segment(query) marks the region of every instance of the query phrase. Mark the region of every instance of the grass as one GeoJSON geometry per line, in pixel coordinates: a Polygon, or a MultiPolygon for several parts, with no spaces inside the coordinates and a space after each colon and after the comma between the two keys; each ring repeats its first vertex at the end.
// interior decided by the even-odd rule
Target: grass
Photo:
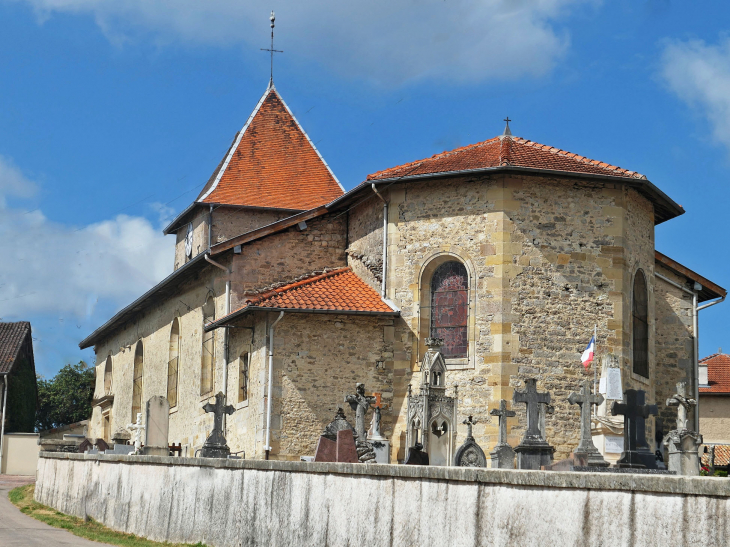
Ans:
{"type": "Polygon", "coordinates": [[[205,547],[204,543],[188,544],[162,542],[156,542],[130,534],[114,531],[91,519],[86,520],[76,517],[64,514],[42,504],[35,502],[33,498],[35,485],[31,484],[13,489],[9,493],[9,500],[25,514],[54,527],[65,529],[78,536],[92,541],[126,547],[205,547]]]}

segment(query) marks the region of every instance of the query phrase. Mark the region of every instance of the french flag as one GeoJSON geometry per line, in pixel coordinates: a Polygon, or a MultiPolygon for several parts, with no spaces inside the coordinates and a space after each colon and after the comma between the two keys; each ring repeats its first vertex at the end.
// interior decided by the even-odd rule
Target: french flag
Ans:
{"type": "Polygon", "coordinates": [[[589,365],[594,359],[595,347],[595,336],[593,336],[590,341],[588,345],[582,354],[581,359],[583,366],[587,369],[589,365]]]}

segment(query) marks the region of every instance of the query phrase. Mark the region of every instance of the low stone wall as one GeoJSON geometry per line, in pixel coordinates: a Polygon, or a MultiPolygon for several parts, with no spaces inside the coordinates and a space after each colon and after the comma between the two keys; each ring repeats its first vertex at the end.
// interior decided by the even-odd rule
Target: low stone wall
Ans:
{"type": "Polygon", "coordinates": [[[65,513],[94,518],[110,527],[160,541],[199,542],[212,546],[391,546],[493,546],[514,545],[609,546],[730,545],[730,483],[727,479],[626,474],[602,474],[384,465],[342,464],[244,460],[207,460],[183,458],[40,453],[35,499],[65,513]]]}

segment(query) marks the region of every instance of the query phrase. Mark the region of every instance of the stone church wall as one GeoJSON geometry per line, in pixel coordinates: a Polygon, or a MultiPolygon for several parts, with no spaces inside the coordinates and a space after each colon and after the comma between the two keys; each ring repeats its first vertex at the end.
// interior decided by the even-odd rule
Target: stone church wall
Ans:
{"type": "MultiPolygon", "coordinates": [[[[334,418],[337,408],[342,407],[349,421],[354,425],[354,414],[344,399],[347,394],[354,394],[356,383],[365,383],[366,394],[382,393],[382,432],[390,438],[393,431],[393,407],[392,366],[387,366],[387,362],[392,361],[392,347],[393,319],[365,316],[322,314],[286,314],[276,328],[274,338],[274,392],[272,416],[272,458],[299,460],[300,456],[313,456],[318,438],[326,425],[334,418]]],[[[260,407],[259,453],[265,439],[265,406],[263,392],[260,407]]],[[[257,313],[257,330],[266,331],[265,314],[257,313]]],[[[262,363],[261,386],[265,389],[267,363],[262,363]]],[[[279,315],[271,313],[269,317],[269,325],[279,315]]]]}
{"type": "MultiPolygon", "coordinates": [[[[677,414],[676,407],[667,407],[664,402],[676,392],[676,383],[682,381],[688,382],[688,386],[693,386],[693,356],[694,350],[692,334],[692,297],[688,294],[656,277],[655,282],[656,337],[656,351],[657,367],[662,373],[655,375],[655,400],[659,407],[659,414],[663,419],[665,432],[675,428],[677,414]]],[[[677,275],[657,262],[654,271],[680,284],[686,284],[686,279],[677,275]]]]}
{"type": "Polygon", "coordinates": [[[235,310],[243,305],[247,292],[257,292],[276,284],[288,283],[297,278],[325,268],[331,269],[346,266],[345,248],[346,232],[346,216],[328,215],[307,221],[307,229],[300,231],[295,227],[243,245],[241,254],[233,254],[232,295],[231,309],[235,310]]]}
{"type": "MultiPolygon", "coordinates": [[[[384,193],[390,200],[388,248],[388,296],[402,308],[402,320],[396,323],[394,351],[394,404],[400,411],[394,442],[403,442],[405,392],[423,354],[422,340],[429,332],[419,304],[427,287],[420,275],[431,259],[452,256],[464,262],[474,282],[475,300],[468,331],[474,354],[465,366],[451,367],[446,385],[459,384],[459,416],[474,415],[479,421],[473,432],[484,448],[496,443],[496,423],[487,413],[503,398],[511,401],[514,389],[521,389],[527,377],[537,377],[539,389],[552,391],[557,410],[547,420],[548,437],[558,450],[556,457],[566,457],[578,441],[577,411],[564,400],[583,378],[594,375],[584,372],[579,357],[598,323],[599,352],[619,354],[625,367],[630,361],[630,286],[636,266],[646,270],[650,294],[650,318],[653,311],[653,211],[648,201],[633,190],[611,183],[550,177],[489,175],[477,177],[415,182],[393,186],[384,193]]],[[[373,254],[378,246],[366,226],[374,225],[379,204],[372,200],[367,207],[350,212],[350,249],[373,254]]],[[[510,442],[516,445],[525,426],[524,408],[517,408],[519,418],[512,420],[510,442]]],[[[653,334],[650,334],[650,370],[653,370],[653,334]]],[[[457,445],[462,442],[465,431],[459,431],[457,445]]]]}
{"type": "Polygon", "coordinates": [[[348,223],[348,240],[350,244],[348,251],[348,264],[359,277],[371,286],[375,290],[380,293],[381,289],[383,258],[383,209],[382,202],[375,194],[356,206],[349,212],[348,223]]]}
{"type": "Polygon", "coordinates": [[[185,239],[189,223],[193,224],[193,241],[192,254],[190,258],[193,258],[208,248],[208,226],[209,208],[202,206],[196,209],[193,217],[189,222],[184,224],[177,230],[176,235],[174,266],[175,271],[189,260],[185,254],[185,239]]]}
{"type": "MultiPolygon", "coordinates": [[[[198,280],[180,287],[179,292],[158,305],[152,306],[139,313],[136,321],[127,325],[95,347],[97,368],[95,399],[104,395],[104,369],[107,356],[112,355],[112,392],[114,399],[111,414],[111,432],[124,428],[137,417],[131,416],[134,355],[137,343],[141,339],[144,349],[142,408],[150,397],[156,395],[167,396],[167,374],[170,351],[170,334],[173,320],[176,316],[180,323],[180,340],[178,405],[170,411],[169,442],[182,443],[192,450],[201,446],[212,426],[212,414],[205,415],[201,406],[221,388],[223,344],[222,332],[215,333],[215,350],[214,389],[208,394],[200,396],[200,385],[203,326],[202,307],[208,295],[213,294],[216,301],[216,317],[222,316],[224,311],[224,290],[215,267],[209,266],[204,269],[198,280]]],[[[88,436],[102,437],[101,412],[100,407],[94,407],[88,436]]]]}
{"type": "Polygon", "coordinates": [[[219,243],[272,223],[287,217],[291,216],[294,212],[285,212],[274,209],[263,209],[241,208],[221,206],[216,206],[213,213],[212,236],[212,240],[213,244],[219,243]]]}
{"type": "Polygon", "coordinates": [[[468,547],[560,545],[594,547],[618,546],[663,547],[673,544],[719,546],[730,544],[730,500],[725,480],[700,477],[501,470],[464,468],[238,460],[202,461],[198,459],[40,453],[34,500],[80,518],[91,518],[115,530],[140,535],[156,541],[202,543],[211,547],[238,547],[242,545],[274,545],[282,547],[365,545],[375,547],[447,546],[468,547]]]}

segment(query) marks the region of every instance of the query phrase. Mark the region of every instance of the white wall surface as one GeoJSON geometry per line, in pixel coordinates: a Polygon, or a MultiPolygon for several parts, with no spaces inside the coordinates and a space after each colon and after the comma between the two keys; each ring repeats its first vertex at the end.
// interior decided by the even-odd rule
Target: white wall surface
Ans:
{"type": "Polygon", "coordinates": [[[334,464],[267,461],[234,461],[182,458],[71,455],[43,453],[39,461],[36,500],[66,513],[93,518],[113,528],[162,541],[194,543],[200,541],[212,547],[239,546],[462,546],[607,546],[730,545],[730,484],[725,479],[624,474],[524,471],[394,465],[334,464]]]}

